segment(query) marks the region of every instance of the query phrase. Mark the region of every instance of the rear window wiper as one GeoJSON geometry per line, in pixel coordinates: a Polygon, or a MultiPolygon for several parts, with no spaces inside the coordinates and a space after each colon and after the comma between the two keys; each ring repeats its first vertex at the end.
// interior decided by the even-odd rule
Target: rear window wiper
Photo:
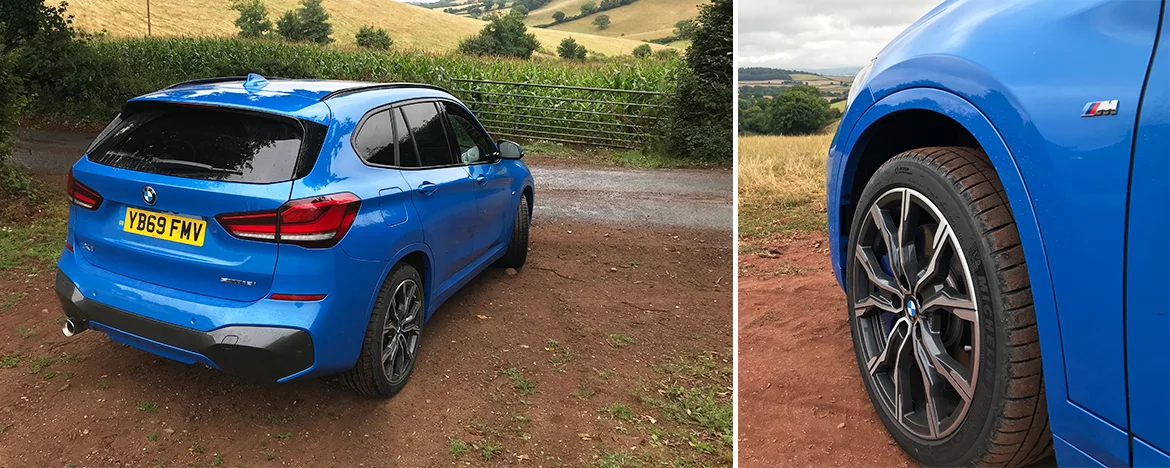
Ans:
{"type": "Polygon", "coordinates": [[[242,175],[243,171],[232,169],[216,167],[207,164],[183,160],[154,158],[150,161],[155,167],[173,169],[188,169],[196,171],[223,173],[238,175],[242,175]]]}

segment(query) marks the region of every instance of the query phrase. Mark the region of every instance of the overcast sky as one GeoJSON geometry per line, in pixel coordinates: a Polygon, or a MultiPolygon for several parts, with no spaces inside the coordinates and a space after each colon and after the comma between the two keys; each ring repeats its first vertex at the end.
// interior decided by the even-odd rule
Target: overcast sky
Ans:
{"type": "Polygon", "coordinates": [[[735,0],[738,11],[738,40],[737,67],[771,67],[789,69],[812,69],[842,67],[860,67],[866,64],[891,40],[917,19],[939,4],[942,0],[735,0]]]}

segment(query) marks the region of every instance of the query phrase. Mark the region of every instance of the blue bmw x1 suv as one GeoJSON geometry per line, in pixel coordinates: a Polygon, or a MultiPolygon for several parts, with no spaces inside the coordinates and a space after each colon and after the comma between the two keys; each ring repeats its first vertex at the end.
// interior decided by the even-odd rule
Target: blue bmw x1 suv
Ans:
{"type": "Polygon", "coordinates": [[[254,75],[187,82],[130,100],[71,170],[68,187],[71,203],[65,248],[59,261],[55,286],[67,318],[63,331],[67,336],[93,328],[120,342],[185,363],[200,363],[235,374],[274,382],[341,372],[348,385],[364,395],[389,397],[404,387],[413,369],[424,324],[438,306],[489,265],[520,268],[526,261],[534,183],[518,144],[493,140],[468,109],[449,93],[427,85],[272,79],[254,75]]]}
{"type": "Polygon", "coordinates": [[[856,77],[842,121],[830,149],[827,174],[830,251],[836,277],[845,290],[854,349],[869,399],[894,440],[919,463],[934,466],[1021,466],[1055,453],[1059,464],[1069,466],[1170,466],[1170,71],[1166,5],[1163,0],[947,0],[895,39],[856,77]]]}

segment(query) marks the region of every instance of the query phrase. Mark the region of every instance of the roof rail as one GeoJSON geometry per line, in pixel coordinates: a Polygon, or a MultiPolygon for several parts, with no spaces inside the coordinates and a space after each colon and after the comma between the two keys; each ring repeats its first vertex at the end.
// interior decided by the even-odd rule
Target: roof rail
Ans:
{"type": "Polygon", "coordinates": [[[432,85],[415,83],[385,83],[381,84],[374,84],[351,87],[334,91],[320,98],[321,102],[333,98],[341,96],[360,92],[387,89],[410,88],[419,88],[430,89],[444,92],[450,94],[449,91],[441,87],[432,85]]]}

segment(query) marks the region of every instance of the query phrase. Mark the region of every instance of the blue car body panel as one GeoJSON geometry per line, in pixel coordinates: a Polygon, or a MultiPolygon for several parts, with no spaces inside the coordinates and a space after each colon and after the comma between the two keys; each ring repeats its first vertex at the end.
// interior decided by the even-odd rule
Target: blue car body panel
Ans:
{"type": "Polygon", "coordinates": [[[1026,0],[994,1],[944,1],[880,52],[844,115],[830,150],[827,172],[830,250],[835,274],[842,286],[850,219],[844,217],[864,180],[854,180],[866,145],[876,137],[874,126],[904,111],[929,111],[949,118],[967,130],[984,149],[1001,178],[1019,230],[1028,267],[1039,331],[1051,423],[1061,464],[1079,465],[1075,452],[1109,466],[1137,463],[1136,450],[1131,458],[1131,436],[1145,441],[1153,451],[1166,457],[1170,358],[1167,346],[1170,335],[1165,294],[1170,256],[1167,252],[1168,155],[1165,46],[1158,48],[1158,61],[1151,62],[1165,19],[1164,2],[1145,0],[1026,0]],[[1118,100],[1117,115],[1082,118],[1087,102],[1118,100]]]}
{"type": "MultiPolygon", "coordinates": [[[[522,160],[507,160],[441,168],[405,169],[367,165],[351,144],[359,123],[367,113],[403,102],[441,100],[467,108],[447,92],[422,86],[389,86],[327,96],[337,91],[374,85],[354,82],[274,79],[260,90],[249,90],[239,81],[176,86],[130,100],[246,110],[295,118],[326,126],[321,152],[308,173],[288,181],[260,184],[196,179],[118,169],[82,158],[72,169],[72,176],[108,200],[94,210],[71,206],[67,240],[78,248],[64,250],[57,267],[76,290],[73,301],[90,301],[186,331],[209,333],[229,327],[252,326],[306,331],[312,338],[312,366],[276,380],[280,381],[343,372],[356,363],[378,290],[393,267],[407,257],[422,263],[427,319],[452,294],[506,253],[521,196],[533,202],[533,178],[522,160]],[[216,222],[215,214],[275,209],[290,200],[339,193],[353,193],[362,201],[350,229],[335,246],[324,248],[243,240],[231,236],[216,222]],[[208,225],[203,247],[184,246],[143,236],[119,236],[123,205],[202,218],[208,225]],[[119,274],[120,267],[133,268],[132,262],[166,262],[168,257],[184,268],[178,280],[148,281],[119,274]],[[450,194],[440,187],[425,206],[413,182],[438,178],[445,173],[455,173],[450,194]],[[326,293],[320,301],[272,300],[269,293],[326,293]],[[157,189],[158,205],[140,206],[144,184],[157,189]],[[219,280],[222,272],[229,272],[234,279],[253,282],[249,288],[219,280]],[[445,219],[450,230],[436,230],[433,219],[445,219]],[[490,178],[478,181],[472,173],[490,178]]],[[[91,326],[118,341],[182,362],[220,367],[210,357],[92,320],[91,326]]]]}

